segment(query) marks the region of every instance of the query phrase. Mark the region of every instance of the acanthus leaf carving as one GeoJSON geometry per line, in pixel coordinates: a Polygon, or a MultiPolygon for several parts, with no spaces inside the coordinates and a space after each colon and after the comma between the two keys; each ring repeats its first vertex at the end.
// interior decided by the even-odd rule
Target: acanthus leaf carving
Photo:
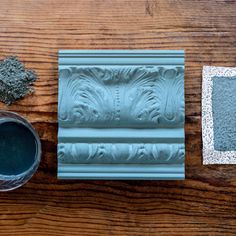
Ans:
{"type": "Polygon", "coordinates": [[[62,143],[58,147],[58,158],[61,163],[87,164],[91,163],[96,164],[117,163],[115,164],[135,163],[139,163],[168,164],[179,164],[183,163],[184,159],[184,153],[185,153],[183,144],[158,144],[142,143],[144,144],[136,143],[134,144],[120,143],[62,143]]]}
{"type": "Polygon", "coordinates": [[[72,67],[60,70],[60,82],[59,95],[60,99],[59,106],[59,121],[61,126],[68,127],[149,127],[175,127],[182,126],[184,119],[184,95],[183,70],[180,66],[169,69],[162,67],[142,67],[138,66],[120,67],[110,66],[112,67],[72,67]]]}

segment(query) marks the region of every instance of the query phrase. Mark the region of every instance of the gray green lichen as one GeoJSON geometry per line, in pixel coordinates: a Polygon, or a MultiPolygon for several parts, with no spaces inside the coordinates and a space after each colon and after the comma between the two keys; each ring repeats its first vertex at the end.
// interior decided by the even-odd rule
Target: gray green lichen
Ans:
{"type": "Polygon", "coordinates": [[[27,70],[22,62],[21,62],[14,56],[10,56],[10,57],[4,59],[4,60],[0,61],[0,100],[8,105],[12,104],[12,103],[28,94],[33,92],[33,88],[31,86],[34,81],[36,81],[37,77],[35,73],[31,70],[27,70]]]}

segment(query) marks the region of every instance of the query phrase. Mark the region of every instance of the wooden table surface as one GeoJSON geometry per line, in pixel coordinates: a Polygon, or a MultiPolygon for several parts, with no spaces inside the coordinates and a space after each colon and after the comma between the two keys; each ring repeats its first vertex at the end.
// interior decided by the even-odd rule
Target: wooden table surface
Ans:
{"type": "Polygon", "coordinates": [[[36,174],[25,186],[13,191],[0,194],[0,235],[41,235],[146,235],[236,235],[236,167],[232,165],[202,166],[201,113],[201,74],[203,65],[228,66],[236,66],[236,1],[227,0],[211,1],[207,0],[195,1],[166,0],[158,1],[126,0],[86,0],[82,1],[52,0],[0,0],[0,56],[17,55],[30,68],[34,69],[40,77],[35,84],[35,93],[8,107],[1,103],[0,108],[17,112],[30,120],[40,135],[43,149],[42,161],[36,174]],[[57,161],[56,151],[57,139],[57,100],[58,92],[57,55],[58,49],[184,49],[186,53],[185,90],[186,102],[186,181],[61,181],[56,179],[57,161]]]}

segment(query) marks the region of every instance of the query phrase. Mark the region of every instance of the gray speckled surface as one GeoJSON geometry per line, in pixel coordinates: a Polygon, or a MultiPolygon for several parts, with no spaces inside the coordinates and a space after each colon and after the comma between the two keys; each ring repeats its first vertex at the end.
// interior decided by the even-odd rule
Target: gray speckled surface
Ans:
{"type": "Polygon", "coordinates": [[[15,57],[14,56],[10,56],[1,61],[0,62],[0,101],[1,101],[9,105],[15,102],[19,99],[32,92],[34,91],[31,87],[32,84],[37,78],[36,74],[32,71],[25,68],[24,64],[15,57]]]}
{"type": "MultiPolygon", "coordinates": [[[[236,142],[233,141],[234,137],[234,132],[235,128],[233,127],[235,123],[234,118],[236,113],[236,109],[234,101],[236,99],[228,96],[233,96],[232,94],[235,90],[232,88],[228,88],[235,82],[233,77],[236,77],[236,68],[206,66],[205,66],[203,68],[202,93],[202,128],[203,150],[203,164],[236,164],[236,155],[235,146],[236,142]],[[228,82],[222,81],[217,85],[217,89],[213,92],[213,86],[215,77],[221,78],[219,80],[224,80],[226,77],[233,80],[228,82]],[[219,139],[215,144],[215,140],[221,138],[219,139]],[[221,110],[225,107],[225,111],[221,110]],[[225,83],[228,84],[225,88],[225,83]],[[215,127],[218,130],[214,130],[215,127]],[[218,114],[215,116],[216,112],[218,114]],[[224,99],[224,102],[221,101],[224,99]]],[[[216,79],[215,83],[218,83],[218,78],[216,79]]]]}
{"type": "Polygon", "coordinates": [[[215,150],[220,151],[236,151],[236,95],[236,77],[214,77],[213,80],[212,103],[213,117],[214,139],[214,146],[215,150]]]}

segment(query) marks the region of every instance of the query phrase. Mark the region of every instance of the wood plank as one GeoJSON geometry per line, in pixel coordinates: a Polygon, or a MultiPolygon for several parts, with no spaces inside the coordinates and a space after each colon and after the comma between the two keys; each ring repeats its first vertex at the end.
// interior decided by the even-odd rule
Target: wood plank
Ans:
{"type": "Polygon", "coordinates": [[[21,188],[7,193],[0,193],[0,235],[138,235],[210,235],[236,235],[236,172],[234,166],[203,166],[201,158],[201,71],[203,65],[228,66],[235,66],[236,56],[236,0],[214,0],[186,1],[162,0],[158,1],[130,0],[31,0],[0,0],[0,58],[14,54],[24,61],[27,67],[32,68],[38,73],[39,79],[35,84],[35,93],[8,107],[1,103],[0,108],[17,112],[29,119],[37,130],[41,138],[44,152],[39,170],[30,182],[21,188]],[[186,54],[185,84],[186,106],[186,181],[60,181],[56,179],[57,110],[57,51],[60,49],[184,49],[186,54]]]}

